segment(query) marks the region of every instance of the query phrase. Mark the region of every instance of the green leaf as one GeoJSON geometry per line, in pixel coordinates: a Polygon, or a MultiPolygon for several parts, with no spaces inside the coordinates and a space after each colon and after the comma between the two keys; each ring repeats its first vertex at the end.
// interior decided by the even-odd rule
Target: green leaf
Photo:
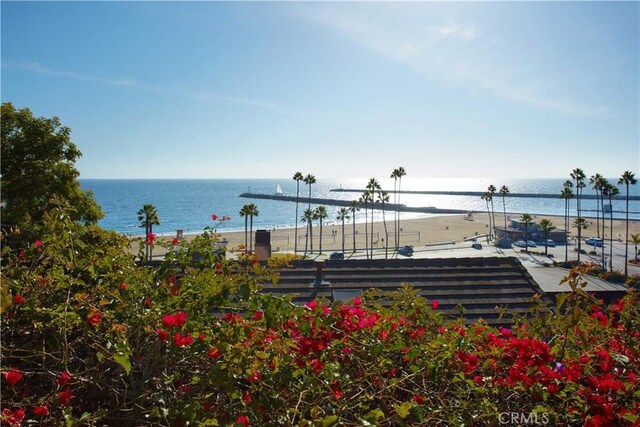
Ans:
{"type": "Polygon", "coordinates": [[[380,420],[384,419],[385,415],[383,411],[379,408],[377,408],[366,414],[363,420],[366,424],[364,425],[377,425],[380,420]]]}
{"type": "Polygon", "coordinates": [[[329,415],[324,418],[322,422],[322,426],[325,427],[330,427],[338,424],[339,418],[337,415],[329,415]]]}
{"type": "Polygon", "coordinates": [[[130,350],[126,341],[122,341],[117,344],[116,350],[113,356],[113,360],[124,368],[127,374],[130,374],[131,370],[131,365],[130,358],[131,354],[130,350]]]}
{"type": "Polygon", "coordinates": [[[404,402],[404,403],[400,405],[396,405],[396,411],[399,416],[403,419],[409,416],[410,415],[410,411],[413,406],[414,405],[410,402],[404,402]]]}

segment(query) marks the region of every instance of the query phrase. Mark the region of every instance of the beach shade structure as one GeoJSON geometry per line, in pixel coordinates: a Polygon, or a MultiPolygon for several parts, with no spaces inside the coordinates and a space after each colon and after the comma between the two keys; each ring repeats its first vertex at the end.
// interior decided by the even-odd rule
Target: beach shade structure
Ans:
{"type": "Polygon", "coordinates": [[[270,258],[272,253],[271,242],[271,232],[267,230],[257,230],[255,234],[255,253],[259,261],[265,261],[270,258]]]}

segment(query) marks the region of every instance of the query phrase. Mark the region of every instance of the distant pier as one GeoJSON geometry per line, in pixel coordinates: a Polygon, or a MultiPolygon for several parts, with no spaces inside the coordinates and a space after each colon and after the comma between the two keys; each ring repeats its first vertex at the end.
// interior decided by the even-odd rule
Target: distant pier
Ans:
{"type": "MultiPolygon", "coordinates": [[[[388,193],[408,194],[429,195],[464,196],[481,197],[487,192],[477,191],[423,191],[403,190],[399,191],[395,190],[384,190],[388,193]]],[[[561,194],[527,193],[507,193],[504,197],[511,198],[542,198],[559,199],[561,194]]],[[[339,188],[329,190],[333,192],[361,193],[365,190],[359,189],[348,189],[339,188]]],[[[592,194],[583,194],[579,197],[582,199],[589,199],[594,200],[599,198],[592,194]]],[[[615,200],[625,200],[627,196],[621,195],[611,197],[615,200]]],[[[640,200],[640,196],[629,195],[629,200],[637,201],[640,200]]],[[[502,197],[502,194],[496,192],[493,196],[502,197]]]]}
{"type": "MultiPolygon", "coordinates": [[[[238,196],[243,198],[260,199],[291,202],[311,203],[317,205],[323,205],[349,207],[352,201],[348,200],[321,198],[314,198],[289,196],[272,194],[245,192],[238,196]]],[[[415,213],[442,214],[465,214],[469,212],[468,210],[450,209],[441,209],[433,207],[409,207],[403,204],[384,203],[384,211],[414,212],[415,213]]],[[[376,210],[382,210],[382,203],[368,203],[376,210]]]]}

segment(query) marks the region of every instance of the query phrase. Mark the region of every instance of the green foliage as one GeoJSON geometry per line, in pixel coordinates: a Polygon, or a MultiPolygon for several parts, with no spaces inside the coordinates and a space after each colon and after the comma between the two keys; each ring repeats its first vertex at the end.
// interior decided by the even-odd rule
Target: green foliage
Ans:
{"type": "Polygon", "coordinates": [[[74,220],[95,224],[104,214],[90,192],[82,190],[77,179],[79,174],[73,164],[82,154],[70,139],[70,129],[61,125],[58,118],[34,117],[29,109],[16,110],[11,103],[3,103],[1,109],[1,164],[2,178],[0,185],[4,205],[1,212],[3,223],[27,227],[40,222],[46,212],[56,205],[65,204],[76,208],[70,214],[74,220]],[[53,201],[54,195],[58,201],[53,201]]]}
{"type": "Polygon", "coordinates": [[[565,281],[571,291],[560,298],[555,311],[538,302],[529,318],[517,318],[512,329],[494,328],[481,321],[468,326],[460,319],[447,322],[433,301],[426,301],[407,285],[394,293],[370,291],[348,303],[313,301],[300,308],[288,299],[260,292],[262,283],[277,281],[277,266],[289,261],[286,257],[266,266],[248,254],[229,261],[217,247],[215,230],[209,229],[190,244],[183,241],[168,245],[166,258],[157,266],[137,266],[125,249],[127,241],[118,235],[73,222],[65,210],[54,210],[44,216],[43,225],[36,230],[38,240],[17,251],[3,246],[2,283],[3,306],[2,317],[2,406],[5,419],[19,409],[26,411],[25,423],[81,425],[275,425],[327,426],[340,425],[497,425],[502,412],[542,413],[561,425],[603,422],[612,425],[631,425],[637,417],[640,394],[640,306],[633,291],[619,303],[606,309],[584,291],[580,269],[573,270],[565,281]],[[35,407],[46,406],[50,415],[35,415],[35,407]]]}

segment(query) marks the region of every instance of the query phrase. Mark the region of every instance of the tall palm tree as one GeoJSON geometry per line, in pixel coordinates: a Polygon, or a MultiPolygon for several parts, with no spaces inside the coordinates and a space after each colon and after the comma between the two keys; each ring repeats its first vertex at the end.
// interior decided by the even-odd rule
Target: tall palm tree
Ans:
{"type": "Polygon", "coordinates": [[[252,254],[253,250],[253,239],[254,241],[252,229],[253,227],[253,218],[259,216],[259,212],[256,205],[252,203],[252,204],[247,205],[247,214],[249,218],[249,225],[250,223],[249,230],[250,239],[249,243],[250,247],[250,251],[252,254]]]}
{"type": "Polygon", "coordinates": [[[365,225],[364,229],[365,233],[365,251],[368,259],[369,257],[369,245],[368,222],[368,207],[370,202],[372,198],[371,192],[367,189],[365,189],[360,199],[360,204],[364,206],[365,218],[365,225]]]}
{"type": "Polygon", "coordinates": [[[510,192],[508,186],[504,185],[500,188],[499,192],[502,196],[503,205],[504,225],[504,234],[505,240],[507,237],[507,220],[506,211],[505,196],[510,192]]]}
{"type": "Polygon", "coordinates": [[[625,171],[622,175],[618,182],[619,185],[624,184],[626,187],[626,206],[625,210],[626,214],[626,221],[625,244],[625,278],[628,277],[628,252],[629,230],[629,185],[635,185],[637,182],[633,172],[629,171],[625,171]]]}
{"type": "Polygon", "coordinates": [[[618,187],[608,182],[603,189],[603,193],[608,197],[609,205],[612,208],[609,210],[610,216],[610,233],[611,241],[610,245],[609,264],[609,269],[612,273],[613,269],[613,216],[612,199],[620,193],[618,187]]]}
{"type": "Polygon", "coordinates": [[[244,247],[245,253],[247,252],[249,247],[248,244],[248,222],[249,214],[248,216],[249,209],[249,205],[245,204],[241,209],[239,212],[240,217],[244,217],[244,227],[245,231],[244,236],[244,247]]]}
{"type": "Polygon", "coordinates": [[[357,200],[352,200],[349,206],[349,210],[351,211],[352,215],[353,238],[353,253],[357,252],[356,251],[356,212],[360,210],[360,202],[357,200]]]}
{"type": "Polygon", "coordinates": [[[394,169],[389,177],[394,179],[394,199],[393,201],[396,205],[396,209],[394,213],[394,244],[397,249],[398,246],[398,234],[397,225],[399,214],[399,208],[397,200],[398,200],[397,186],[399,175],[399,169],[394,169]]]}
{"type": "Polygon", "coordinates": [[[314,217],[314,211],[308,208],[303,212],[303,216],[301,217],[301,221],[307,224],[307,232],[305,238],[305,250],[304,254],[306,257],[309,242],[311,242],[310,253],[313,253],[313,249],[312,230],[311,228],[314,217]]]}
{"type": "Polygon", "coordinates": [[[145,227],[145,262],[152,258],[152,248],[149,244],[148,236],[153,233],[152,229],[153,225],[159,225],[160,222],[157,210],[155,206],[151,204],[144,204],[142,208],[137,213],[138,220],[140,221],[140,227],[145,227]]]}
{"type": "Polygon", "coordinates": [[[549,233],[554,230],[557,229],[549,219],[542,219],[539,224],[540,228],[540,229],[543,233],[545,240],[544,245],[545,243],[545,255],[548,255],[548,246],[547,242],[549,238],[549,233]]]}
{"type": "Polygon", "coordinates": [[[308,185],[308,209],[311,209],[311,185],[316,183],[316,179],[314,175],[310,174],[309,174],[303,178],[303,182],[307,185],[308,185]]]}
{"type": "MultiPolygon", "coordinates": [[[[525,235],[524,237],[525,243],[527,243],[528,237],[528,230],[529,226],[533,224],[533,221],[531,215],[527,213],[523,213],[520,219],[520,223],[524,224],[525,230],[525,235]]],[[[525,244],[525,250],[528,254],[528,245],[529,244],[525,244]]]]}
{"type": "Polygon", "coordinates": [[[377,194],[378,196],[377,202],[381,203],[382,211],[385,241],[384,240],[385,252],[385,259],[389,258],[388,257],[388,233],[386,220],[385,213],[385,203],[388,203],[390,199],[389,194],[385,191],[380,189],[377,194]]]}
{"type": "MultiPolygon", "coordinates": [[[[592,188],[596,194],[596,219],[597,233],[597,237],[600,238],[600,225],[599,221],[600,217],[599,212],[600,214],[600,202],[599,195],[602,188],[603,181],[604,177],[598,173],[596,173],[590,177],[589,182],[592,186],[592,188]]],[[[603,239],[604,237],[604,227],[603,229],[603,239]]]]}
{"type": "MultiPolygon", "coordinates": [[[[575,180],[576,196],[576,209],[577,219],[580,220],[581,218],[581,200],[582,190],[585,186],[585,180],[586,176],[583,170],[579,168],[575,168],[570,175],[573,180],[575,180]]],[[[578,240],[578,261],[580,261],[581,248],[582,226],[577,226],[578,232],[577,238],[578,240]]],[[[583,224],[579,220],[578,223],[583,224]]]]}
{"type": "Polygon", "coordinates": [[[374,227],[374,220],[375,200],[374,195],[375,197],[375,192],[381,189],[381,187],[377,179],[371,177],[366,188],[370,191],[371,211],[371,256],[373,259],[373,249],[374,227]]]}
{"type": "Polygon", "coordinates": [[[638,245],[640,245],[640,233],[635,233],[637,234],[631,234],[631,238],[628,242],[634,244],[635,262],[638,263],[638,245]]]}
{"type": "Polygon", "coordinates": [[[322,245],[323,225],[324,219],[328,218],[328,213],[325,206],[323,205],[316,207],[316,208],[314,212],[315,219],[319,220],[320,229],[319,234],[319,254],[322,254],[322,245]]]}
{"type": "Polygon", "coordinates": [[[572,181],[568,180],[563,184],[563,189],[559,197],[565,199],[564,218],[565,240],[565,262],[568,262],[568,256],[569,234],[569,230],[570,226],[569,221],[569,214],[570,210],[569,201],[573,197],[573,193],[572,189],[573,185],[572,181]]]}
{"type": "Polygon", "coordinates": [[[342,225],[342,251],[344,254],[345,250],[345,220],[347,220],[350,218],[349,214],[349,210],[350,209],[342,207],[338,212],[337,219],[341,221],[342,225]]]}
{"type": "MultiPolygon", "coordinates": [[[[400,204],[401,202],[400,195],[401,197],[401,190],[402,178],[407,175],[406,171],[404,167],[400,166],[397,170],[398,182],[398,196],[397,203],[400,204]]],[[[401,243],[400,240],[401,233],[400,220],[400,213],[398,213],[397,224],[397,243],[396,247],[399,247],[401,243]]]]}
{"type": "MultiPolygon", "coordinates": [[[[491,193],[487,191],[481,197],[481,199],[485,201],[487,209],[489,221],[489,229],[491,230],[492,219],[491,215],[489,202],[492,201],[492,197],[491,193]]],[[[491,233],[489,230],[489,238],[491,237],[491,233]]]]}
{"type": "MultiPolygon", "coordinates": [[[[581,218],[579,217],[574,220],[573,227],[577,228],[578,230],[578,236],[582,236],[581,235],[581,230],[585,230],[588,228],[588,224],[585,218],[581,218]]],[[[581,248],[580,237],[578,239],[578,256],[577,260],[579,264],[580,263],[581,255],[581,248]]]]}
{"type": "MultiPolygon", "coordinates": [[[[602,234],[603,244],[601,247],[601,259],[602,265],[606,270],[605,261],[605,246],[604,241],[606,236],[605,235],[605,194],[606,190],[610,184],[607,179],[601,176],[596,176],[597,182],[594,184],[597,184],[598,190],[596,194],[598,196],[599,192],[600,201],[600,205],[602,226],[602,234]]],[[[614,230],[610,230],[610,234],[614,230]]],[[[610,247],[612,244],[612,239],[611,241],[610,247]]]]}
{"type": "Polygon", "coordinates": [[[493,237],[495,233],[496,224],[495,223],[495,216],[493,198],[497,190],[495,186],[493,185],[489,185],[488,190],[488,192],[491,196],[490,200],[491,204],[491,219],[493,223],[493,227],[490,228],[490,236],[493,237]]]}
{"type": "Polygon", "coordinates": [[[294,253],[297,253],[298,238],[298,230],[297,226],[298,222],[299,190],[300,181],[304,180],[304,177],[301,172],[295,172],[292,179],[296,181],[296,203],[295,220],[294,243],[294,253]]]}

